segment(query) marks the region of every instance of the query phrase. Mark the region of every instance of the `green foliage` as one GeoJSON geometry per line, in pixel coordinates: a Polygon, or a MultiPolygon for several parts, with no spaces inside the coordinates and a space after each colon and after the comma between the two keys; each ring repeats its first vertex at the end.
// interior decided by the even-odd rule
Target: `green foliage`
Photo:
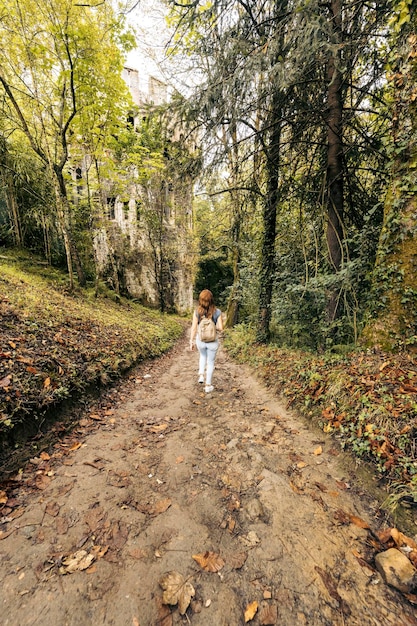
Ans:
{"type": "Polygon", "coordinates": [[[119,298],[117,304],[106,298],[92,298],[87,292],[80,290],[68,296],[68,276],[64,273],[48,268],[38,258],[22,253],[4,251],[1,261],[1,312],[0,379],[3,383],[0,392],[0,439],[7,440],[11,429],[19,428],[20,433],[31,432],[36,421],[49,408],[57,405],[64,399],[86,391],[91,385],[108,384],[140,360],[158,355],[168,349],[183,331],[183,326],[176,318],[166,316],[119,298]]]}

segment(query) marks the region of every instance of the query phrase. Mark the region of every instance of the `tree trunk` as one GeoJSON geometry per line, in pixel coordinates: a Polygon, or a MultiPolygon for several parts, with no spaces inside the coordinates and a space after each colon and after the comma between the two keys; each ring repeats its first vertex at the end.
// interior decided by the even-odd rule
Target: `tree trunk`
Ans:
{"type": "Polygon", "coordinates": [[[276,222],[278,198],[280,147],[281,141],[282,113],[281,109],[282,103],[281,92],[275,91],[272,98],[271,111],[268,122],[269,128],[269,137],[266,168],[267,176],[267,189],[263,209],[263,238],[260,274],[259,313],[257,331],[257,341],[261,343],[268,343],[270,339],[271,308],[275,268],[275,254],[276,222]]]}
{"type": "MultiPolygon", "coordinates": [[[[238,189],[239,185],[239,171],[240,167],[239,150],[236,122],[233,122],[230,130],[232,146],[228,151],[229,155],[229,164],[231,175],[231,192],[230,190],[232,212],[231,229],[232,262],[233,276],[233,283],[227,306],[225,327],[232,328],[238,321],[240,302],[240,238],[242,215],[242,201],[241,194],[238,189]]],[[[227,139],[228,138],[224,137],[224,142],[226,149],[228,148],[227,139]]]]}
{"type": "MultiPolygon", "coordinates": [[[[340,68],[339,51],[335,48],[328,61],[327,72],[328,85],[327,130],[328,143],[326,188],[327,194],[327,220],[326,237],[329,262],[334,271],[338,272],[341,266],[343,257],[343,170],[343,148],[342,135],[343,121],[342,117],[343,113],[342,90],[343,80],[340,68]]],[[[331,18],[335,32],[335,44],[339,41],[341,30],[341,0],[332,0],[330,4],[331,18]]],[[[327,307],[327,317],[330,322],[338,316],[338,297],[336,289],[329,292],[327,307]]]]}
{"type": "Polygon", "coordinates": [[[86,282],[85,276],[76,245],[72,237],[69,221],[69,206],[64,178],[61,168],[55,165],[53,170],[57,203],[57,212],[60,225],[63,236],[70,282],[70,287],[72,290],[74,285],[73,276],[73,263],[75,266],[80,286],[85,286],[86,282]]]}
{"type": "Polygon", "coordinates": [[[7,148],[5,139],[1,139],[0,144],[0,171],[4,189],[6,204],[13,229],[14,244],[19,247],[23,245],[23,239],[21,227],[20,217],[12,171],[10,167],[7,148]]]}
{"type": "Polygon", "coordinates": [[[225,326],[229,328],[233,327],[238,321],[239,315],[240,299],[239,295],[240,291],[240,222],[241,218],[240,215],[234,215],[234,222],[232,225],[232,259],[233,279],[233,283],[230,296],[228,300],[226,315],[226,321],[225,326]]]}
{"type": "Polygon", "coordinates": [[[401,29],[395,47],[397,57],[392,73],[389,77],[393,97],[392,178],[384,207],[384,220],[380,237],[373,279],[373,300],[375,308],[372,319],[364,331],[365,340],[384,349],[390,349],[407,344],[415,347],[417,343],[417,201],[416,193],[417,177],[415,166],[416,161],[417,111],[417,38],[416,34],[417,20],[417,10],[410,8],[410,22],[401,29]]]}

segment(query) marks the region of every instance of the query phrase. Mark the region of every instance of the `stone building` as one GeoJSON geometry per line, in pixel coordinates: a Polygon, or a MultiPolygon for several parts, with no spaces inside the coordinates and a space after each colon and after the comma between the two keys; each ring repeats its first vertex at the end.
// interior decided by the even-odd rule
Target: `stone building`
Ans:
{"type": "MultiPolygon", "coordinates": [[[[103,277],[112,288],[133,298],[148,306],[183,314],[191,310],[193,303],[193,284],[195,273],[192,200],[193,194],[193,175],[176,172],[166,166],[160,175],[154,173],[152,181],[145,184],[139,183],[134,171],[126,172],[126,185],[122,193],[113,191],[109,183],[102,200],[106,215],[96,231],[95,242],[96,261],[103,277]]],[[[130,90],[137,111],[129,120],[135,129],[140,123],[139,115],[145,115],[145,105],[160,105],[167,102],[167,86],[155,77],[149,76],[146,84],[140,81],[139,71],[125,66],[122,75],[130,90]]]]}

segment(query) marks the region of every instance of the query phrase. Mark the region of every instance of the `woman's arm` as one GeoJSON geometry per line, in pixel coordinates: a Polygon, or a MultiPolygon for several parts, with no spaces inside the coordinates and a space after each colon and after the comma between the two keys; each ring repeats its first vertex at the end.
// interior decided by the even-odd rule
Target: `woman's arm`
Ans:
{"type": "Polygon", "coordinates": [[[217,330],[222,331],[224,330],[223,325],[223,320],[221,312],[217,320],[216,325],[217,330]]]}

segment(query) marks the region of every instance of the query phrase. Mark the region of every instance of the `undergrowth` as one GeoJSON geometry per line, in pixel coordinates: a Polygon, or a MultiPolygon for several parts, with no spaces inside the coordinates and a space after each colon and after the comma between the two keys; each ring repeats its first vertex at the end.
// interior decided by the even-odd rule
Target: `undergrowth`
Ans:
{"type": "Polygon", "coordinates": [[[337,438],[341,445],[358,457],[372,464],[379,476],[384,479],[389,495],[387,503],[393,510],[402,499],[417,503],[417,359],[414,354],[405,352],[395,354],[369,350],[355,350],[343,355],[311,353],[256,344],[254,332],[247,326],[241,325],[226,333],[225,346],[233,357],[254,367],[266,383],[287,400],[287,404],[297,409],[321,427],[324,432],[337,438]]]}
{"type": "Polygon", "coordinates": [[[0,256],[0,443],[14,438],[16,430],[32,432],[46,410],[69,398],[77,398],[88,388],[106,385],[141,360],[157,356],[170,348],[184,330],[179,318],[159,313],[123,299],[117,303],[107,298],[95,298],[88,291],[80,290],[69,294],[66,273],[47,267],[32,257],[15,255],[0,256]]]}

